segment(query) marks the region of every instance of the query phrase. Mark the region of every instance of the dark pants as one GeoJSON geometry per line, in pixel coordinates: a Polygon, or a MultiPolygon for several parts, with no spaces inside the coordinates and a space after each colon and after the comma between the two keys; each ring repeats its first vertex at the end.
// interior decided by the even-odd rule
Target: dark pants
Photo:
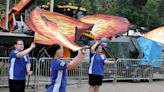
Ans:
{"type": "Polygon", "coordinates": [[[9,80],[9,86],[10,92],[25,92],[25,80],[9,80]]]}

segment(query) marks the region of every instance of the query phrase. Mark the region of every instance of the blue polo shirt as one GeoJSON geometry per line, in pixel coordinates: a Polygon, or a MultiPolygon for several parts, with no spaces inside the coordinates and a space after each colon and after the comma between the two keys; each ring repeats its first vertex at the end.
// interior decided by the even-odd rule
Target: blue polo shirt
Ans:
{"type": "Polygon", "coordinates": [[[26,78],[26,72],[27,74],[26,68],[26,64],[29,63],[30,63],[30,59],[29,55],[26,55],[20,58],[17,58],[16,56],[18,52],[19,54],[19,51],[15,50],[13,50],[11,51],[9,57],[10,55],[10,59],[9,74],[9,79],[14,80],[25,80],[26,78]]]}
{"type": "Polygon", "coordinates": [[[50,69],[51,79],[51,83],[48,87],[48,88],[47,92],[66,92],[67,77],[66,73],[67,67],[67,63],[57,59],[53,59],[51,62],[50,69]]]}
{"type": "Polygon", "coordinates": [[[89,70],[89,74],[98,75],[102,75],[103,77],[104,67],[104,62],[106,59],[105,55],[97,53],[96,51],[93,55],[91,52],[90,57],[90,63],[89,70]]]}

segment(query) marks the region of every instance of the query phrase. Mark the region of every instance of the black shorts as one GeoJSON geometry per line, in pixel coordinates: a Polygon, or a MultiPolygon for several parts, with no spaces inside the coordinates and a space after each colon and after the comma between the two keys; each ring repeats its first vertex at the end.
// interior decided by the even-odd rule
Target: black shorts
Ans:
{"type": "Polygon", "coordinates": [[[102,75],[97,75],[89,74],[89,85],[93,86],[97,86],[95,85],[100,86],[102,85],[102,81],[103,77],[102,75]]]}
{"type": "Polygon", "coordinates": [[[9,80],[9,86],[10,92],[25,92],[25,80],[9,80]]]}

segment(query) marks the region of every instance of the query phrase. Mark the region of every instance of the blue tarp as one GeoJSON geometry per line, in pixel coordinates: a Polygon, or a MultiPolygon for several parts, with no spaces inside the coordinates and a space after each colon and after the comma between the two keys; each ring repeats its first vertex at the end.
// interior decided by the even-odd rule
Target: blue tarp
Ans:
{"type": "Polygon", "coordinates": [[[141,37],[137,39],[140,46],[141,50],[144,54],[143,60],[141,60],[141,64],[144,65],[152,65],[154,67],[160,67],[161,66],[162,56],[162,44],[158,43],[159,42],[152,41],[148,39],[141,37]]]}

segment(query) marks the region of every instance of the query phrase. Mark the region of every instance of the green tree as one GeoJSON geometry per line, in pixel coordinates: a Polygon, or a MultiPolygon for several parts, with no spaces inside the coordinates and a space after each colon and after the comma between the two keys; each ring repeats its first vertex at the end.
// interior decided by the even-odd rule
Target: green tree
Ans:
{"type": "Polygon", "coordinates": [[[159,1],[159,5],[157,11],[160,17],[161,17],[162,23],[163,25],[164,23],[164,0],[160,0],[162,1],[159,1]]]}
{"type": "Polygon", "coordinates": [[[163,9],[164,3],[163,5],[164,0],[129,0],[85,0],[80,3],[82,7],[84,7],[88,10],[88,14],[108,14],[112,15],[121,16],[129,19],[134,28],[132,29],[139,29],[139,31],[144,32],[146,32],[153,29],[161,26],[164,25],[163,20],[164,19],[163,14],[164,10],[163,9]],[[145,27],[149,30],[144,30],[140,27],[145,27]]]}
{"type": "MultiPolygon", "coordinates": [[[[86,13],[91,14],[108,14],[117,16],[121,16],[126,18],[129,19],[129,20],[133,26],[133,29],[139,29],[139,31],[144,32],[148,31],[153,29],[164,25],[164,0],[55,0],[55,5],[65,5],[69,3],[67,2],[71,2],[72,4],[73,5],[83,7],[87,9],[89,11],[86,13]],[[141,27],[145,27],[149,30],[142,30],[141,27]]],[[[42,4],[46,4],[44,3],[51,1],[49,0],[42,0],[39,2],[35,2],[33,5],[33,7],[35,7],[42,4]]],[[[6,0],[0,0],[0,4],[4,4],[6,0]]],[[[10,6],[11,6],[14,4],[12,3],[10,6]]],[[[16,0],[11,0],[14,1],[16,0]]],[[[33,9],[32,6],[31,8],[33,9]]]]}

